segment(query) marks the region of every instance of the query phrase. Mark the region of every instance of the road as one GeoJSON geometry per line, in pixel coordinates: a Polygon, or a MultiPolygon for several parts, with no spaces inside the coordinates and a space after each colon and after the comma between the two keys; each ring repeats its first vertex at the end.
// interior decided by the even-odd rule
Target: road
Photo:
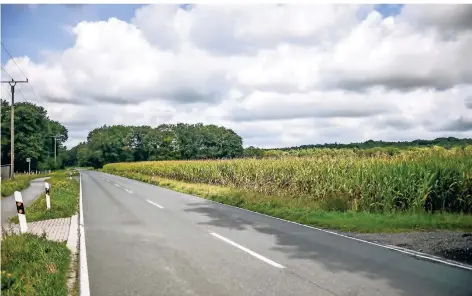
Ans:
{"type": "Polygon", "coordinates": [[[94,171],[81,171],[87,260],[91,295],[176,295],[238,295],[299,295],[429,295],[472,295],[472,272],[443,264],[413,258],[405,254],[336,235],[205,200],[136,181],[94,171]]]}

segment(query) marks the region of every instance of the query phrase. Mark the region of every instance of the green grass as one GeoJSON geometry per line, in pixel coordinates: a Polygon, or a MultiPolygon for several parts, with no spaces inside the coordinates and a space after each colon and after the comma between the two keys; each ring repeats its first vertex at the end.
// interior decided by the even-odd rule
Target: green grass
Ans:
{"type": "MultiPolygon", "coordinates": [[[[25,209],[27,221],[30,222],[42,220],[70,217],[75,214],[78,210],[79,183],[76,179],[69,180],[69,173],[66,171],[61,171],[50,175],[52,176],[46,181],[51,184],[51,189],[50,193],[51,201],[51,209],[47,210],[46,206],[45,193],[44,193],[25,209]]],[[[18,217],[16,216],[10,218],[10,222],[14,223],[18,223],[18,217]]],[[[74,175],[79,174],[74,171],[74,175]]]]}
{"type": "Polygon", "coordinates": [[[27,188],[28,187],[31,180],[48,176],[48,174],[17,174],[14,179],[6,179],[1,181],[0,189],[1,191],[1,198],[6,197],[12,195],[16,191],[21,191],[27,188]]]}
{"type": "Polygon", "coordinates": [[[320,210],[315,203],[311,204],[304,199],[297,199],[267,195],[233,188],[202,184],[189,183],[161,178],[148,176],[143,174],[119,172],[114,174],[129,178],[153,184],[180,192],[194,195],[226,204],[311,226],[342,230],[343,231],[376,232],[428,231],[441,229],[446,230],[463,230],[468,231],[472,230],[472,215],[441,213],[434,214],[405,212],[376,213],[347,211],[332,211],[320,210]]]}
{"type": "Polygon", "coordinates": [[[19,296],[23,295],[34,296],[38,295],[51,296],[68,296],[67,279],[67,274],[69,269],[70,259],[70,252],[65,243],[60,243],[47,240],[46,238],[27,233],[28,234],[14,234],[3,237],[1,253],[1,267],[2,273],[1,278],[2,290],[1,294],[7,296],[19,296]]]}

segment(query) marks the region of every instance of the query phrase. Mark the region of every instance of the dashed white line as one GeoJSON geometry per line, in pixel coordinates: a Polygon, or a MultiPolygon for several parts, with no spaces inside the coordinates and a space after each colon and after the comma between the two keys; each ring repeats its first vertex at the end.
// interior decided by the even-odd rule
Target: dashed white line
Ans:
{"type": "Polygon", "coordinates": [[[131,190],[127,189],[124,190],[131,194],[133,193],[131,190]]]}
{"type": "Polygon", "coordinates": [[[212,232],[210,232],[210,234],[217,238],[242,250],[259,259],[275,267],[279,268],[283,268],[285,267],[281,265],[257,253],[238,244],[216,233],[212,232]]]}
{"type": "Polygon", "coordinates": [[[147,200],[147,202],[153,205],[162,209],[163,209],[163,207],[159,205],[158,204],[153,202],[149,200],[147,200]]]}
{"type": "Polygon", "coordinates": [[[115,186],[120,187],[120,185],[116,184],[115,185],[115,186]]]}

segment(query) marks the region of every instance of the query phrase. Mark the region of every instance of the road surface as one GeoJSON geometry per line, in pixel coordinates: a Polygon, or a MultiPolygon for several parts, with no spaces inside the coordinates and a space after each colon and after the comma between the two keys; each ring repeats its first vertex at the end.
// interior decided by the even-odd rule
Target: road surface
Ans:
{"type": "Polygon", "coordinates": [[[278,295],[384,295],[457,295],[472,296],[472,272],[443,264],[413,258],[405,254],[358,241],[219,204],[136,181],[94,171],[81,171],[87,260],[91,295],[97,296],[144,295],[200,295],[204,296],[221,295],[261,295],[265,296],[278,295]]]}

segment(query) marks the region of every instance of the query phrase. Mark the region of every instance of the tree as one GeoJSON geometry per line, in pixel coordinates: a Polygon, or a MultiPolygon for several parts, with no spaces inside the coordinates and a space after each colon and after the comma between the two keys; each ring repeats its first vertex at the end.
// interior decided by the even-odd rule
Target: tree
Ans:
{"type": "Polygon", "coordinates": [[[245,149],[244,150],[244,156],[247,157],[251,157],[260,158],[264,156],[264,150],[259,148],[253,147],[255,146],[251,146],[245,149]]]}
{"type": "MultiPolygon", "coordinates": [[[[15,170],[20,171],[24,171],[28,170],[27,158],[31,158],[31,169],[51,169],[61,166],[62,161],[60,157],[57,159],[57,167],[54,162],[54,139],[49,136],[59,134],[63,137],[58,141],[58,154],[66,148],[62,146],[63,142],[67,140],[68,134],[67,129],[59,123],[48,118],[46,110],[42,107],[28,102],[17,102],[15,105],[15,170]]],[[[2,163],[10,163],[10,137],[11,133],[10,126],[10,105],[6,100],[1,100],[1,157],[2,163]]]]}
{"type": "Polygon", "coordinates": [[[242,147],[242,138],[231,130],[213,125],[178,123],[180,124],[163,124],[155,128],[147,126],[125,126],[121,125],[100,127],[93,130],[89,133],[86,142],[79,144],[76,149],[77,161],[79,165],[90,165],[96,167],[100,167],[107,163],[116,162],[156,160],[189,159],[228,158],[242,156],[244,151],[242,147]]]}

